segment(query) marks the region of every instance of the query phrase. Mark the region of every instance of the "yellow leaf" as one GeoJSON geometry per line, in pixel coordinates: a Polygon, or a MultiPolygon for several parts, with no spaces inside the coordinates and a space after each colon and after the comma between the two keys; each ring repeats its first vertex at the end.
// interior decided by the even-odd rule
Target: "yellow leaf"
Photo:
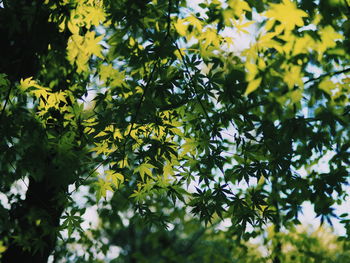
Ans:
{"type": "Polygon", "coordinates": [[[117,139],[123,139],[123,137],[119,129],[115,129],[115,131],[113,133],[113,138],[115,139],[119,138],[117,139]]]}
{"type": "Polygon", "coordinates": [[[297,66],[291,66],[284,74],[283,81],[287,84],[289,89],[293,89],[295,85],[298,85],[299,87],[303,87],[304,83],[303,85],[301,70],[301,67],[297,66]]]}
{"type": "Polygon", "coordinates": [[[65,92],[59,92],[55,93],[55,94],[57,101],[59,101],[63,102],[67,104],[66,96],[65,92]]]}
{"type": "Polygon", "coordinates": [[[181,49],[177,49],[174,51],[174,55],[180,60],[182,60],[185,48],[179,48],[181,49]]]}
{"type": "Polygon", "coordinates": [[[246,30],[244,29],[255,23],[254,21],[250,21],[243,23],[242,18],[237,21],[233,20],[233,24],[235,27],[235,28],[238,32],[239,33],[244,33],[248,34],[250,33],[246,30]]]}
{"type": "Polygon", "coordinates": [[[302,53],[307,54],[309,51],[309,49],[314,49],[317,45],[315,41],[310,35],[306,34],[300,38],[296,38],[295,41],[295,43],[292,50],[294,56],[295,56],[302,53]]]}
{"type": "Polygon", "coordinates": [[[96,182],[97,189],[96,196],[98,201],[101,197],[104,197],[105,199],[107,191],[112,191],[113,193],[113,190],[111,186],[111,182],[106,181],[100,178],[99,177],[98,182],[96,182]]]}
{"type": "Polygon", "coordinates": [[[184,24],[184,20],[182,19],[178,19],[174,24],[176,31],[180,34],[178,35],[185,36],[187,32],[187,26],[188,25],[184,24]]]}
{"type": "Polygon", "coordinates": [[[308,16],[306,12],[297,8],[296,3],[289,0],[283,0],[283,2],[278,4],[270,4],[270,8],[268,10],[265,14],[268,18],[271,18],[278,21],[283,25],[286,30],[292,30],[296,27],[294,26],[298,26],[300,27],[304,25],[303,19],[301,18],[308,16]]]}
{"type": "Polygon", "coordinates": [[[293,103],[297,103],[301,100],[302,96],[302,90],[298,89],[296,90],[295,90],[290,93],[291,99],[293,103]]]}
{"type": "Polygon", "coordinates": [[[163,175],[165,176],[157,176],[157,181],[156,181],[158,186],[162,188],[164,188],[168,187],[171,181],[168,177],[169,176],[163,175]]]}
{"type": "Polygon", "coordinates": [[[322,55],[327,49],[334,48],[336,45],[336,40],[343,40],[344,38],[344,36],[335,31],[333,27],[329,25],[328,25],[320,30],[319,29],[319,34],[321,38],[321,42],[317,45],[318,52],[322,55]]]}
{"type": "Polygon", "coordinates": [[[70,30],[73,35],[78,35],[79,33],[80,27],[75,24],[75,22],[73,25],[72,21],[68,21],[67,26],[68,24],[68,29],[70,30]]]}
{"type": "Polygon", "coordinates": [[[90,54],[96,55],[98,57],[103,58],[101,51],[101,45],[99,45],[99,42],[101,42],[104,36],[102,35],[98,37],[95,38],[95,32],[93,31],[89,31],[91,32],[87,32],[84,38],[84,51],[90,54]]]}
{"type": "Polygon", "coordinates": [[[229,0],[228,3],[229,6],[234,10],[234,14],[239,17],[246,11],[251,11],[251,9],[247,2],[242,0],[229,0]]]}
{"type": "Polygon", "coordinates": [[[89,13],[87,17],[84,19],[88,20],[87,23],[92,25],[97,26],[101,23],[106,20],[105,14],[102,8],[97,7],[93,6],[87,6],[89,7],[85,7],[86,11],[89,13]]]}
{"type": "Polygon", "coordinates": [[[201,32],[203,27],[202,28],[202,23],[199,19],[192,15],[192,16],[187,17],[183,20],[190,23],[189,24],[193,26],[200,32],[201,32]]]}
{"type": "Polygon", "coordinates": [[[36,84],[37,83],[33,80],[31,79],[34,77],[28,77],[30,78],[22,79],[20,81],[20,88],[24,91],[29,88],[32,87],[34,87],[36,84]]]}
{"type": "Polygon", "coordinates": [[[110,86],[113,87],[120,86],[125,80],[125,72],[123,71],[121,72],[116,69],[115,70],[111,64],[108,65],[101,65],[100,68],[100,73],[99,71],[101,82],[102,80],[105,84],[108,81],[110,81],[110,86]]]}
{"type": "Polygon", "coordinates": [[[108,79],[112,77],[114,74],[115,70],[111,64],[107,64],[109,65],[102,65],[100,66],[100,70],[99,72],[101,81],[105,82],[106,83],[108,79]]]}
{"type": "Polygon", "coordinates": [[[208,28],[205,32],[203,32],[200,38],[200,39],[204,41],[203,46],[201,46],[205,49],[211,44],[216,47],[220,44],[220,36],[212,29],[208,28]]]}
{"type": "Polygon", "coordinates": [[[261,77],[258,78],[253,80],[249,82],[249,83],[246,90],[244,95],[246,96],[248,95],[257,89],[261,83],[262,79],[261,77]]]}
{"type": "Polygon", "coordinates": [[[3,245],[3,241],[0,241],[0,254],[6,251],[7,247],[3,245]]]}
{"type": "Polygon", "coordinates": [[[134,173],[139,172],[139,173],[141,177],[142,181],[144,181],[144,175],[146,174],[151,177],[153,177],[151,168],[155,168],[156,167],[151,164],[147,163],[142,163],[141,165],[134,169],[134,173]]]}
{"type": "Polygon", "coordinates": [[[272,33],[268,33],[264,35],[259,39],[258,40],[257,45],[259,49],[259,50],[263,50],[267,48],[273,48],[282,53],[283,51],[283,45],[279,42],[275,40],[273,38],[279,34],[275,32],[272,33]]]}
{"type": "Polygon", "coordinates": [[[333,95],[333,89],[334,91],[337,87],[337,84],[333,82],[327,78],[323,80],[322,81],[319,85],[318,88],[324,91],[331,96],[333,95]]]}
{"type": "Polygon", "coordinates": [[[245,65],[245,67],[247,70],[248,71],[246,79],[247,81],[251,81],[251,80],[255,79],[255,77],[258,73],[259,72],[258,67],[257,65],[253,63],[247,62],[245,65]]]}
{"type": "Polygon", "coordinates": [[[109,170],[105,172],[106,174],[106,180],[111,182],[116,188],[119,188],[120,184],[122,184],[124,181],[124,176],[122,174],[115,172],[111,170],[109,170]]]}
{"type": "Polygon", "coordinates": [[[102,131],[100,132],[96,135],[93,137],[95,138],[104,136],[108,135],[106,132],[102,131]]]}
{"type": "Polygon", "coordinates": [[[185,138],[186,143],[183,144],[181,148],[184,150],[181,152],[181,156],[183,156],[187,154],[188,153],[193,154],[196,150],[198,143],[193,139],[189,138],[185,138]]]}
{"type": "Polygon", "coordinates": [[[79,54],[82,52],[82,44],[84,40],[82,36],[78,35],[73,35],[68,39],[67,52],[67,56],[68,60],[72,63],[74,63],[79,54]]]}
{"type": "Polygon", "coordinates": [[[163,172],[165,176],[167,176],[171,175],[171,176],[175,174],[174,171],[173,167],[172,167],[171,163],[167,163],[163,168],[163,172]]]}

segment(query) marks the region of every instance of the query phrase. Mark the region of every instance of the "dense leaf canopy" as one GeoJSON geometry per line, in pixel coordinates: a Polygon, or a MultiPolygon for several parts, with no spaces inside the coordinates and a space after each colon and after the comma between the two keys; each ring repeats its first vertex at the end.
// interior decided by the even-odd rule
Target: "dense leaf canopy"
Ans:
{"type": "MultiPolygon", "coordinates": [[[[2,201],[0,208],[0,251],[4,262],[46,262],[51,254],[58,260],[70,256],[70,262],[94,262],[108,251],[108,240],[114,227],[121,229],[130,213],[144,223],[135,223],[135,229],[147,224],[166,227],[180,220],[184,228],[189,211],[198,218],[197,224],[214,225],[224,221],[229,224],[228,234],[236,240],[253,238],[272,222],[277,233],[299,222],[298,217],[305,201],[311,202],[321,222],[339,219],[334,208],[346,199],[350,159],[350,76],[350,0],[260,0],[195,1],[155,0],[2,0],[0,6],[0,122],[0,189],[2,201]],[[96,207],[100,214],[100,225],[87,229],[81,227],[86,208],[96,207]],[[90,251],[79,257],[78,247],[90,251]]],[[[350,235],[350,220],[346,213],[340,216],[348,232],[346,238],[350,235]]],[[[277,243],[274,254],[282,251],[277,243]]]]}

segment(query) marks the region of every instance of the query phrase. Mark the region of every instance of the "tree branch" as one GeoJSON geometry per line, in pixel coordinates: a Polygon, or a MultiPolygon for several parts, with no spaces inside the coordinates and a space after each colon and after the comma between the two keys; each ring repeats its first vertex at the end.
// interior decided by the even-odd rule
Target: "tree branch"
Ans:
{"type": "Polygon", "coordinates": [[[346,69],[338,71],[327,73],[320,75],[319,77],[313,78],[310,79],[303,83],[305,84],[315,81],[321,80],[322,79],[326,77],[330,77],[344,73],[349,72],[350,72],[350,68],[346,68],[346,69]]]}
{"type": "Polygon", "coordinates": [[[167,21],[167,31],[166,38],[170,36],[171,24],[171,7],[172,1],[170,0],[168,2],[168,6],[167,21]]]}
{"type": "Polygon", "coordinates": [[[10,94],[12,89],[12,85],[11,84],[8,90],[8,92],[5,99],[5,103],[2,109],[0,117],[0,121],[2,121],[3,116],[5,112],[6,107],[10,99],[10,94]]]}

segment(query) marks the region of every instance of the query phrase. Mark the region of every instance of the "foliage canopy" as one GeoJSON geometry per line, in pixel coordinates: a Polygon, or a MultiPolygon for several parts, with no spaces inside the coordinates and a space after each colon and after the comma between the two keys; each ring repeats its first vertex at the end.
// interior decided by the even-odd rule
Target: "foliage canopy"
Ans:
{"type": "MultiPolygon", "coordinates": [[[[254,237],[270,221],[277,230],[297,223],[303,202],[310,200],[322,222],[338,218],[333,208],[347,197],[344,187],[348,184],[350,147],[349,137],[350,51],[350,0],[254,1],[250,0],[204,1],[195,5],[192,1],[156,0],[48,0],[44,1],[22,0],[3,1],[0,9],[0,100],[1,104],[0,149],[0,190],[6,201],[0,207],[0,226],[1,240],[6,248],[2,255],[3,262],[45,262],[55,250],[59,256],[58,237],[62,245],[72,243],[106,252],[106,244],[99,240],[104,234],[103,229],[95,229],[87,233],[80,227],[86,207],[97,205],[101,211],[114,208],[114,203],[125,202],[124,212],[133,210],[149,223],[164,225],[177,218],[171,215],[178,209],[190,210],[202,222],[210,224],[220,219],[230,222],[229,232],[238,239],[254,237]],[[330,156],[325,170],[318,167],[324,156],[330,156]],[[15,191],[21,184],[26,186],[24,191],[15,191]],[[126,200],[121,201],[120,192],[126,200]]],[[[341,219],[350,234],[350,220],[345,213],[341,219]]],[[[92,251],[85,256],[84,262],[96,262],[92,251]]]]}

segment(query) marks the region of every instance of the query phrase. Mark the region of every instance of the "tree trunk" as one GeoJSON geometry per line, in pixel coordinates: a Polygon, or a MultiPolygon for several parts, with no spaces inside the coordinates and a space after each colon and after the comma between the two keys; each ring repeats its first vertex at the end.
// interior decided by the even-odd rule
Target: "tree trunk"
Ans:
{"type": "Polygon", "coordinates": [[[31,179],[25,200],[12,212],[11,220],[15,220],[17,228],[14,233],[14,236],[19,236],[20,239],[12,238],[10,245],[3,255],[2,260],[3,263],[17,263],[21,262],[32,263],[46,263],[55,246],[58,232],[59,230],[59,220],[65,206],[65,204],[59,199],[62,198],[61,191],[51,186],[44,180],[37,182],[33,179],[31,179]]]}
{"type": "MultiPolygon", "coordinates": [[[[6,263],[32,263],[46,263],[55,246],[59,229],[59,223],[61,215],[66,206],[68,185],[71,183],[70,172],[63,169],[59,170],[54,163],[56,157],[52,155],[45,139],[40,138],[37,145],[33,144],[34,153],[41,149],[44,156],[39,161],[45,163],[45,171],[40,178],[35,178],[33,173],[29,177],[29,183],[25,200],[13,204],[10,213],[10,219],[14,225],[13,229],[9,229],[10,237],[7,244],[8,248],[2,255],[1,262],[6,263]]],[[[5,73],[11,82],[16,82],[23,78],[36,77],[41,68],[40,59],[48,53],[48,44],[64,51],[69,35],[59,32],[57,24],[49,22],[50,8],[44,4],[44,0],[13,0],[4,2],[0,11],[0,73],[5,73]]],[[[66,76],[57,75],[57,79],[65,79],[66,76]]],[[[35,162],[31,162],[31,166],[35,167],[35,162]]],[[[63,123],[56,123],[58,127],[63,123]]],[[[23,155],[17,158],[22,159],[23,155]]],[[[9,95],[5,100],[9,100],[9,95]]]]}

